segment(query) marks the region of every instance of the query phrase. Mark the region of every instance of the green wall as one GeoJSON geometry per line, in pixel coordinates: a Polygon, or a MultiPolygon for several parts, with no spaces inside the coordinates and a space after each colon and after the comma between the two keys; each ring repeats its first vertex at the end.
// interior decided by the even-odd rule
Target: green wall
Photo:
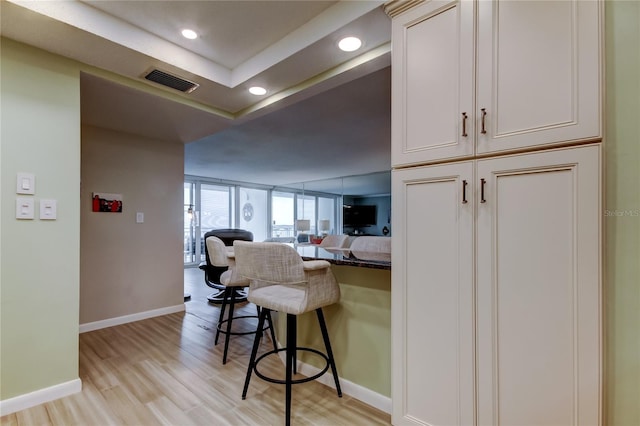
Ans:
{"type": "Polygon", "coordinates": [[[78,328],[79,294],[80,92],[78,64],[2,38],[1,45],[1,112],[0,149],[1,193],[0,222],[1,228],[0,261],[0,395],[1,400],[78,379],[78,328]],[[16,175],[19,171],[35,174],[35,194],[36,220],[19,220],[15,219],[16,191],[16,175]],[[56,199],[58,220],[41,222],[38,217],[38,201],[43,198],[56,199]]]}
{"type": "Polygon", "coordinates": [[[604,223],[605,241],[603,251],[605,259],[604,295],[605,301],[605,398],[606,425],[640,425],[640,1],[607,1],[605,5],[606,51],[606,116],[605,157],[605,202],[604,223]]]}
{"type": "MultiPolygon", "coordinates": [[[[391,271],[348,266],[332,265],[332,269],[341,289],[341,301],[323,309],[339,376],[383,396],[390,397],[391,349],[390,327],[391,329],[391,271]]],[[[298,318],[298,345],[315,348],[324,352],[324,347],[315,312],[309,312],[298,318]]],[[[285,316],[281,315],[278,320],[278,340],[284,345],[286,333],[285,316]]],[[[317,356],[303,354],[299,357],[302,361],[319,368],[324,366],[317,356]]]]}

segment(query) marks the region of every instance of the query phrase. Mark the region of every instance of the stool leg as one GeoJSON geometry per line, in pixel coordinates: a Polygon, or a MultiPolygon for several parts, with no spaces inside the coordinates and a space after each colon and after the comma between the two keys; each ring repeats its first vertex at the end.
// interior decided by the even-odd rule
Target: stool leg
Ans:
{"type": "Polygon", "coordinates": [[[229,292],[230,288],[229,287],[225,287],[223,291],[223,300],[220,312],[218,323],[216,328],[217,328],[214,344],[215,345],[217,345],[220,333],[221,324],[224,318],[224,315],[226,307],[228,303],[229,292]]]}
{"type": "Polygon", "coordinates": [[[270,333],[272,342],[274,349],[274,351],[277,351],[277,345],[276,340],[271,313],[271,311],[267,312],[267,318],[269,325],[270,333]]]}
{"type": "Polygon", "coordinates": [[[292,314],[287,314],[287,337],[285,375],[286,411],[285,426],[290,426],[291,422],[291,404],[293,372],[295,371],[297,336],[296,337],[297,329],[296,325],[297,317],[292,314]]]}
{"type": "Polygon", "coordinates": [[[342,394],[336,367],[332,351],[328,334],[324,317],[322,309],[318,308],[316,311],[318,319],[326,349],[329,362],[333,375],[336,386],[337,393],[339,397],[342,397],[342,394]]]}
{"type": "MultiPolygon", "coordinates": [[[[223,365],[226,364],[229,344],[230,339],[231,335],[232,322],[233,318],[236,293],[232,288],[230,294],[231,299],[229,305],[229,314],[227,322],[227,327],[225,339],[225,343],[223,355],[223,365]]],[[[226,301],[226,296],[225,299],[226,301]]]]}
{"type": "MultiPolygon", "coordinates": [[[[297,374],[297,317],[294,315],[290,315],[295,319],[290,322],[292,323],[287,325],[287,331],[289,334],[289,329],[292,337],[291,338],[292,345],[290,346],[294,348],[291,354],[292,358],[292,371],[294,375],[297,374]]],[[[286,346],[289,347],[289,342],[286,346]]]]}
{"type": "Polygon", "coordinates": [[[255,334],[254,343],[251,354],[244,386],[242,396],[242,400],[246,399],[246,396],[252,372],[255,366],[255,361],[261,338],[262,334],[263,333],[259,331],[264,327],[265,318],[269,310],[265,308],[261,308],[261,313],[259,317],[256,333],[255,334]]]}

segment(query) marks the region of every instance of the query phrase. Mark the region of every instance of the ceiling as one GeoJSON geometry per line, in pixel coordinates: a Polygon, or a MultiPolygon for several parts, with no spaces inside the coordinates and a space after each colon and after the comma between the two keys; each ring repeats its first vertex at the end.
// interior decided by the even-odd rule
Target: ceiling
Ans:
{"type": "MultiPolygon", "coordinates": [[[[81,76],[82,123],[160,140],[178,141],[185,144],[185,174],[277,186],[303,181],[318,181],[390,170],[390,21],[382,9],[383,1],[88,1],[36,1],[2,0],[0,31],[2,35],[88,64],[81,76]],[[188,94],[145,80],[144,75],[154,68],[200,85],[188,94]],[[359,51],[348,53],[337,49],[337,42],[346,35],[357,36],[364,42],[359,51]],[[250,95],[247,89],[257,84],[269,90],[265,96],[250,95]],[[189,41],[179,34],[184,27],[195,30],[199,37],[189,41]]],[[[372,185],[358,190],[371,194],[390,191],[372,178],[372,185]]]]}

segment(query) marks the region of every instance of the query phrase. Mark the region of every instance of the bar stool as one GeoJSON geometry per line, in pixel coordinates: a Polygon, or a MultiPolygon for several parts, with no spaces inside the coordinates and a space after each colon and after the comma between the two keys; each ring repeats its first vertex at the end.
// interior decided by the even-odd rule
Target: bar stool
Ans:
{"type": "MultiPolygon", "coordinates": [[[[221,304],[224,298],[224,285],[220,283],[220,275],[229,268],[225,267],[217,267],[211,263],[206,243],[204,245],[205,261],[200,263],[199,268],[204,271],[204,280],[206,285],[217,290],[206,297],[210,303],[221,304]]],[[[222,240],[225,246],[232,247],[233,241],[238,240],[249,241],[253,241],[253,233],[244,229],[232,228],[223,228],[221,229],[214,229],[205,233],[203,239],[205,242],[208,237],[214,236],[222,240]]],[[[234,301],[239,302],[246,301],[246,293],[243,288],[235,288],[236,295],[234,301]]]]}
{"type": "Polygon", "coordinates": [[[268,322],[265,327],[264,323],[255,330],[242,332],[232,331],[232,324],[234,320],[245,318],[260,318],[261,308],[257,305],[257,311],[258,315],[243,315],[234,317],[234,309],[235,305],[238,301],[236,297],[239,288],[249,287],[249,280],[243,278],[236,273],[234,254],[230,247],[226,247],[223,241],[217,237],[213,236],[209,236],[206,240],[207,249],[211,264],[217,267],[229,267],[220,277],[220,282],[224,287],[222,299],[222,304],[218,321],[214,345],[217,345],[220,333],[225,334],[225,343],[223,355],[223,364],[226,364],[230,337],[232,335],[263,334],[256,331],[270,329],[272,341],[275,349],[277,349],[275,336],[270,313],[266,313],[268,322]],[[228,317],[224,319],[225,309],[229,309],[228,317]],[[227,328],[222,330],[225,323],[227,328]]]}
{"type": "Polygon", "coordinates": [[[292,385],[314,380],[325,373],[331,368],[338,396],[342,396],[341,389],[324,317],[322,307],[338,302],[340,298],[340,289],[327,261],[320,260],[303,261],[295,249],[281,243],[234,241],[234,247],[238,274],[250,280],[248,300],[262,308],[258,323],[258,329],[264,326],[265,321],[272,310],[287,314],[286,347],[266,352],[256,359],[262,333],[256,333],[241,399],[246,399],[250,379],[253,372],[262,379],[274,383],[285,384],[286,412],[285,424],[289,426],[291,422],[291,399],[292,385]],[[326,354],[315,349],[297,346],[297,316],[315,309],[325,346],[326,354]],[[316,375],[299,379],[293,379],[296,370],[297,350],[315,353],[326,360],[326,366],[316,375]],[[265,376],[258,369],[259,362],[268,356],[285,350],[285,381],[265,376]]]}

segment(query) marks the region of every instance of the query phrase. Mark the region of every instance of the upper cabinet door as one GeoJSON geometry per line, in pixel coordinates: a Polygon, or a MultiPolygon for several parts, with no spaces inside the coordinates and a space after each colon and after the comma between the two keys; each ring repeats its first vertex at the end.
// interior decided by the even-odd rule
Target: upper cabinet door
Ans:
{"type": "Polygon", "coordinates": [[[600,139],[602,130],[601,121],[601,2],[576,0],[536,1],[495,0],[478,2],[477,85],[476,125],[478,154],[553,145],[575,141],[600,139]]]}
{"type": "Polygon", "coordinates": [[[394,18],[392,25],[393,48],[392,53],[392,162],[393,166],[416,164],[442,159],[470,156],[474,153],[473,130],[474,21],[474,1],[430,1],[414,8],[394,18]]]}

